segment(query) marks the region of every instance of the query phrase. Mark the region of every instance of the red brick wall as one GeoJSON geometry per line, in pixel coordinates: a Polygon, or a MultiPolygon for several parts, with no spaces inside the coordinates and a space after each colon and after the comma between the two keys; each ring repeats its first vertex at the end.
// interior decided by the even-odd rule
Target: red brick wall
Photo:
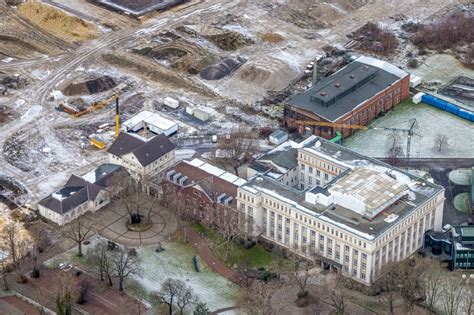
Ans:
{"type": "MultiPolygon", "coordinates": [[[[365,103],[335,122],[339,123],[355,125],[367,125],[379,115],[382,110],[386,112],[392,109],[402,101],[409,97],[409,75],[386,89],[382,92],[368,100],[365,103]]],[[[285,113],[292,111],[297,113],[298,119],[302,120],[319,121],[328,121],[323,118],[313,113],[310,113],[300,109],[294,108],[285,108],[285,113]]],[[[335,131],[328,127],[316,127],[313,128],[313,134],[324,138],[329,139],[335,136],[335,131]]],[[[304,133],[304,128],[295,124],[293,119],[286,116],[285,119],[285,125],[290,128],[293,127],[297,127],[300,133],[304,133]]],[[[358,130],[356,129],[342,129],[341,132],[344,138],[349,136],[358,130]]]]}

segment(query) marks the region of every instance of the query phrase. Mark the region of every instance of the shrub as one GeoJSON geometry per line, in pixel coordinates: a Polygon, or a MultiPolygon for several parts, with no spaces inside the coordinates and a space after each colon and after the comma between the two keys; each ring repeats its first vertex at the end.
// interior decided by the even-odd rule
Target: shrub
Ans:
{"type": "Polygon", "coordinates": [[[408,62],[408,67],[411,68],[416,68],[420,65],[419,64],[417,59],[410,59],[408,62]]]}
{"type": "Polygon", "coordinates": [[[438,50],[442,50],[452,48],[462,43],[472,43],[474,39],[474,15],[465,14],[462,12],[455,12],[437,21],[419,28],[412,40],[414,44],[421,48],[428,48],[438,50]]]}

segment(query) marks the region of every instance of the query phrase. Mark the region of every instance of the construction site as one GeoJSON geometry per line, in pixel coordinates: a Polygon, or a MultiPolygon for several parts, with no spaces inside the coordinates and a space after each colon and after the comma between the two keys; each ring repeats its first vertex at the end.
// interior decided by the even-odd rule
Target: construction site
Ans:
{"type": "MultiPolygon", "coordinates": [[[[474,8],[467,0],[433,0],[426,4],[411,0],[391,1],[376,0],[294,1],[217,1],[149,0],[145,1],[85,0],[0,1],[0,203],[7,205],[0,217],[9,219],[13,208],[34,209],[37,202],[60,187],[73,174],[86,174],[107,160],[106,151],[117,137],[119,131],[150,139],[164,130],[175,145],[177,160],[194,157],[211,158],[216,155],[217,141],[238,128],[247,127],[259,133],[257,157],[275,146],[266,140],[269,133],[282,128],[294,138],[311,133],[323,136],[368,156],[399,162],[400,166],[415,170],[417,161],[430,158],[467,160],[474,158],[474,122],[422,102],[417,105],[410,100],[418,92],[426,92],[472,112],[474,108],[473,88],[474,72],[469,65],[469,44],[460,40],[447,49],[417,40],[419,32],[454,12],[470,14],[474,8]],[[295,115],[291,124],[285,124],[286,106],[298,96],[309,92],[327,78],[354,62],[362,57],[378,59],[407,74],[404,78],[419,77],[421,84],[407,86],[399,98],[361,118],[355,114],[348,119],[329,118],[321,121],[310,115],[302,117],[295,115]],[[444,134],[448,139],[439,144],[444,134]],[[136,128],[141,122],[147,127],[136,128]]],[[[337,94],[329,90],[317,90],[322,103],[337,94]]],[[[364,71],[377,71],[361,68],[346,75],[361,75],[354,81],[363,82],[364,71]]],[[[351,80],[330,82],[335,90],[351,80]]]]}
{"type": "MultiPolygon", "coordinates": [[[[281,3],[247,2],[243,7],[231,1],[215,4],[190,1],[140,20],[118,11],[116,6],[138,11],[144,10],[157,11],[157,0],[138,3],[107,1],[99,5],[82,1],[28,1],[12,7],[2,3],[0,52],[2,79],[0,101],[0,117],[2,121],[2,171],[26,185],[32,203],[75,170],[89,168],[102,159],[102,152],[89,143],[89,135],[101,133],[101,138],[112,140],[116,99],[120,100],[122,121],[127,120],[142,110],[158,111],[166,117],[180,122],[179,141],[189,146],[182,150],[201,152],[200,148],[190,148],[185,135],[222,134],[241,124],[276,128],[280,125],[283,99],[304,90],[311,81],[306,66],[318,57],[317,74],[322,77],[336,71],[358,54],[357,49],[343,49],[353,39],[345,36],[371,20],[387,25],[386,29],[398,30],[408,20],[424,21],[462,5],[462,1],[440,2],[419,10],[407,10],[400,21],[400,5],[381,3],[376,10],[367,6],[367,1],[341,0],[334,4],[297,2],[289,4],[281,3]],[[168,96],[180,104],[174,108],[163,104],[168,96]],[[188,113],[201,111],[208,118],[203,121],[188,113]]],[[[390,61],[399,66],[396,55],[404,53],[403,44],[399,44],[391,54],[390,61]]],[[[364,138],[365,131],[359,131],[356,136],[364,138]]],[[[442,90],[448,94],[453,88],[442,90]]]]}

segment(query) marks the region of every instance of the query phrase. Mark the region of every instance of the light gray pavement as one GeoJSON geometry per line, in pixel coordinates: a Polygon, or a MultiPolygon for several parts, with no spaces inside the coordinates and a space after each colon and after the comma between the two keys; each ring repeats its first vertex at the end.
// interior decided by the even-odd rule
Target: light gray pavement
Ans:
{"type": "Polygon", "coordinates": [[[133,247],[156,245],[161,242],[167,241],[170,237],[177,229],[177,220],[175,215],[157,205],[153,206],[151,215],[152,227],[144,232],[129,231],[127,227],[127,222],[129,219],[129,215],[125,207],[119,202],[113,202],[95,213],[90,213],[84,216],[98,225],[98,234],[105,238],[117,243],[133,247]]]}

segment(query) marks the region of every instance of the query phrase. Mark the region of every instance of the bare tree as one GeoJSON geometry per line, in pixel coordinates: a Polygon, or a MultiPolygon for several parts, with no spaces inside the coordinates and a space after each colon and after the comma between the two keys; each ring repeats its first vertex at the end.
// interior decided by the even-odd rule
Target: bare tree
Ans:
{"type": "Polygon", "coordinates": [[[78,294],[79,294],[78,298],[77,303],[81,305],[87,302],[90,292],[93,288],[93,283],[90,279],[86,278],[84,278],[79,282],[78,289],[78,294]]]}
{"type": "Polygon", "coordinates": [[[131,255],[129,250],[125,247],[120,247],[120,248],[112,252],[111,257],[119,284],[119,290],[123,292],[123,284],[125,279],[132,274],[136,274],[139,270],[139,260],[137,256],[131,255]]]}
{"type": "Polygon", "coordinates": [[[282,282],[271,282],[267,283],[260,281],[253,281],[248,288],[245,289],[239,300],[238,304],[240,308],[249,314],[270,314],[270,299],[274,292],[275,292],[282,287],[282,282]]]}
{"type": "Polygon", "coordinates": [[[39,270],[37,262],[39,254],[39,250],[37,245],[35,243],[30,251],[33,262],[33,269],[31,273],[31,276],[34,278],[39,278],[40,276],[40,270],[39,270]]]}
{"type": "Polygon", "coordinates": [[[91,263],[96,267],[100,280],[103,281],[107,279],[109,286],[113,286],[112,276],[114,272],[114,267],[112,263],[112,259],[111,259],[107,249],[107,242],[101,242],[89,251],[87,256],[91,263]]]}
{"type": "Polygon", "coordinates": [[[323,301],[334,308],[337,314],[345,314],[346,305],[345,300],[346,302],[346,291],[345,293],[343,283],[339,275],[334,284],[330,284],[324,287],[324,297],[323,301]]]}
{"type": "Polygon", "coordinates": [[[311,250],[312,251],[307,251],[304,257],[297,254],[296,253],[290,254],[289,259],[291,263],[291,279],[296,283],[299,288],[297,295],[297,299],[295,302],[299,307],[303,307],[308,305],[310,301],[310,297],[307,288],[309,279],[311,275],[310,271],[317,265],[316,261],[319,260],[319,256],[316,252],[311,250]]]}
{"type": "Polygon", "coordinates": [[[72,240],[76,243],[78,247],[78,251],[77,256],[79,257],[83,256],[82,247],[83,242],[90,236],[95,232],[95,225],[90,221],[86,219],[78,218],[68,225],[63,232],[64,237],[72,240]]]}
{"type": "Polygon", "coordinates": [[[429,310],[434,311],[436,302],[440,297],[442,291],[443,283],[445,277],[445,273],[439,262],[434,259],[429,258],[424,261],[426,262],[423,274],[422,273],[421,281],[424,288],[426,297],[425,304],[429,310]]]}
{"type": "Polygon", "coordinates": [[[390,145],[388,151],[388,156],[391,164],[393,165],[397,165],[400,159],[403,155],[404,154],[403,149],[400,143],[400,139],[399,134],[395,131],[393,131],[393,132],[389,134],[389,141],[390,145]]]}
{"type": "Polygon", "coordinates": [[[118,177],[117,180],[117,185],[121,185],[121,192],[118,196],[119,200],[128,211],[130,218],[130,224],[138,224],[142,222],[142,219],[145,215],[148,223],[149,222],[152,210],[158,200],[158,194],[146,194],[146,187],[149,187],[148,177],[144,178],[143,181],[137,181],[130,177],[118,177]],[[119,178],[122,181],[118,181],[119,178]]]}
{"type": "Polygon", "coordinates": [[[232,252],[235,241],[242,238],[246,239],[249,235],[244,226],[249,224],[248,220],[247,223],[241,214],[236,209],[215,204],[210,210],[207,223],[213,226],[222,236],[224,240],[224,262],[227,262],[232,252]]]}
{"type": "Polygon", "coordinates": [[[461,302],[463,298],[463,292],[462,281],[457,276],[451,277],[446,277],[443,283],[442,297],[444,313],[448,315],[454,315],[458,314],[459,309],[461,302]]]}
{"type": "MultiPolygon", "coordinates": [[[[187,235],[188,221],[193,221],[191,220],[197,219],[194,215],[194,210],[200,206],[189,202],[182,188],[170,183],[166,182],[162,186],[162,191],[159,202],[160,205],[176,215],[180,227],[184,234],[184,242],[187,242],[187,235]]],[[[186,189],[192,189],[191,187],[186,189]]]]}
{"type": "Polygon", "coordinates": [[[4,238],[7,240],[9,248],[9,254],[12,260],[14,266],[17,267],[18,259],[18,245],[17,247],[19,240],[19,228],[18,223],[14,222],[8,222],[4,227],[2,232],[4,238]]]}
{"type": "Polygon", "coordinates": [[[218,145],[218,149],[222,152],[222,156],[215,159],[225,166],[231,166],[234,170],[236,175],[238,176],[238,168],[244,163],[251,158],[258,148],[257,136],[250,128],[239,127],[231,131],[229,135],[219,141],[218,145]]]}
{"type": "Polygon", "coordinates": [[[194,293],[192,289],[192,288],[185,284],[182,290],[178,293],[176,301],[176,305],[177,305],[180,311],[180,315],[183,315],[185,309],[189,304],[194,303],[198,300],[194,293]]]}
{"type": "Polygon", "coordinates": [[[5,263],[6,255],[0,252],[0,258],[2,270],[2,275],[3,285],[4,291],[9,291],[9,287],[7,277],[8,272],[5,263]]]}
{"type": "Polygon", "coordinates": [[[392,262],[384,266],[381,271],[381,276],[376,280],[375,284],[382,292],[379,297],[380,302],[381,302],[387,306],[389,314],[394,314],[394,303],[396,299],[399,288],[399,274],[398,265],[392,262]]]}
{"type": "Polygon", "coordinates": [[[167,278],[161,286],[160,292],[156,293],[160,301],[168,306],[169,311],[169,315],[173,315],[173,306],[178,296],[185,286],[184,282],[178,279],[167,278]]]}
{"type": "Polygon", "coordinates": [[[464,301],[462,304],[464,305],[463,310],[466,313],[464,314],[470,315],[474,313],[474,289],[471,288],[471,286],[467,286],[467,287],[463,295],[464,301]]]}
{"type": "Polygon", "coordinates": [[[434,145],[438,152],[444,151],[449,145],[449,139],[447,135],[439,134],[438,133],[434,141],[434,145]]]}

